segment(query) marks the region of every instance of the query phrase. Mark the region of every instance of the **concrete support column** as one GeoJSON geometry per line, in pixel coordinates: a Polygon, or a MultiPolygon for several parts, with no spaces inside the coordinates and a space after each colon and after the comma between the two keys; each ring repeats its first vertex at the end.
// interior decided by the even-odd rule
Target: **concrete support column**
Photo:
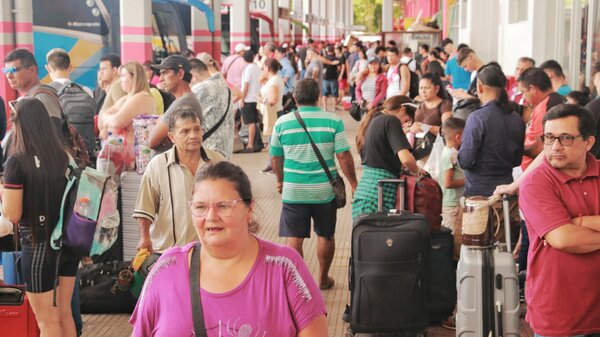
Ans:
{"type": "Polygon", "coordinates": [[[151,42],[152,34],[152,5],[151,0],[129,0],[120,2],[121,46],[121,59],[123,63],[134,60],[140,62],[153,59],[153,55],[151,42]]]}
{"type": "MultiPolygon", "coordinates": [[[[293,4],[294,18],[299,20],[300,22],[304,23],[304,16],[305,14],[303,4],[305,0],[293,0],[293,4]]],[[[304,29],[298,24],[293,24],[294,43],[301,44],[303,40],[304,29]]]]}
{"type": "MultiPolygon", "coordinates": [[[[250,0],[249,10],[253,12],[257,12],[262,14],[273,20],[274,30],[277,23],[274,19],[273,10],[275,0],[250,0]]],[[[260,44],[263,45],[269,42],[273,42],[273,36],[272,36],[269,23],[263,19],[259,19],[259,30],[260,44]]]]}
{"type": "Polygon", "coordinates": [[[273,34],[272,38],[273,42],[274,42],[279,45],[282,41],[279,37],[280,32],[279,19],[279,0],[270,0],[271,4],[271,8],[272,12],[271,17],[273,21],[273,34]]]}
{"type": "MultiPolygon", "coordinates": [[[[0,57],[3,61],[10,51],[14,49],[14,26],[11,2],[9,1],[0,1],[0,57]]],[[[4,99],[5,105],[5,110],[7,114],[7,118],[9,116],[8,101],[16,99],[16,91],[9,86],[6,78],[2,73],[0,81],[0,96],[4,99]]]]}
{"type": "Polygon", "coordinates": [[[393,31],[393,0],[383,0],[382,5],[382,31],[384,32],[393,31]]]}
{"type": "Polygon", "coordinates": [[[319,4],[320,29],[320,40],[327,42],[329,41],[328,34],[328,24],[330,20],[330,18],[327,7],[327,3],[332,0],[324,1],[326,0],[318,0],[319,4]]]}
{"type": "Polygon", "coordinates": [[[320,17],[320,13],[319,0],[310,0],[309,3],[310,8],[306,13],[310,15],[311,15],[311,20],[310,27],[311,37],[315,40],[320,40],[321,36],[320,27],[318,21],[320,17]]]}
{"type": "Polygon", "coordinates": [[[233,54],[235,45],[239,43],[243,43],[249,46],[250,44],[250,19],[248,14],[249,10],[249,5],[247,0],[232,0],[232,4],[230,18],[230,50],[233,54]]]}
{"type": "MultiPolygon", "coordinates": [[[[15,0],[14,17],[14,27],[16,34],[16,40],[15,42],[16,48],[23,48],[27,49],[33,53],[34,52],[33,45],[33,17],[32,0],[15,0]]],[[[10,1],[1,1],[5,3],[10,1]]]]}
{"type": "Polygon", "coordinates": [[[498,28],[500,24],[498,12],[499,10],[499,0],[491,0],[487,1],[469,1],[466,3],[467,9],[467,29],[461,31],[459,38],[459,42],[468,44],[473,48],[484,63],[497,60],[498,54],[498,37],[499,35],[498,28]]]}
{"type": "Polygon", "coordinates": [[[221,43],[221,19],[220,10],[221,0],[209,0],[208,4],[213,12],[214,16],[214,23],[215,29],[214,33],[210,33],[206,14],[198,9],[192,6],[191,11],[192,47],[195,53],[206,52],[212,55],[215,60],[220,59],[221,43]]]}
{"type": "Polygon", "coordinates": [[[339,10],[341,7],[341,0],[334,0],[329,2],[328,3],[328,16],[330,19],[328,30],[331,42],[335,42],[335,41],[339,40],[338,31],[337,26],[340,20],[339,16],[339,10]]]}
{"type": "MultiPolygon", "coordinates": [[[[286,43],[290,43],[292,39],[291,32],[291,28],[290,26],[291,22],[289,19],[285,19],[279,18],[278,23],[277,34],[278,32],[279,41],[281,44],[286,43]]],[[[290,9],[290,0],[277,0],[279,7],[288,9],[288,13],[291,12],[293,7],[290,9]]],[[[290,17],[291,19],[291,14],[290,17]]]]}
{"type": "Polygon", "coordinates": [[[303,30],[303,42],[307,42],[308,38],[312,38],[314,39],[316,33],[312,23],[308,22],[311,21],[314,14],[312,10],[312,2],[316,0],[304,0],[302,3],[303,22],[306,27],[308,28],[308,32],[305,30],[303,30]],[[308,20],[309,15],[311,18],[311,20],[308,20]]]}

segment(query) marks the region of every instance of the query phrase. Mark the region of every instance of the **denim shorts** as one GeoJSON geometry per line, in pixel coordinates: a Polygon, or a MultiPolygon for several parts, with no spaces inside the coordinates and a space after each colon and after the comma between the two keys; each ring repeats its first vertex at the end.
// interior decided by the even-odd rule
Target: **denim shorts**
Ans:
{"type": "Polygon", "coordinates": [[[42,293],[50,291],[54,289],[56,278],[56,269],[58,266],[58,276],[75,277],[78,269],[79,259],[76,255],[64,247],[59,252],[51,248],[49,242],[43,230],[38,230],[36,237],[36,243],[33,243],[33,236],[30,228],[22,227],[19,230],[22,248],[21,271],[28,292],[35,293],[42,293]]]}
{"type": "Polygon", "coordinates": [[[323,80],[323,96],[332,97],[338,97],[338,81],[336,80],[323,80]]]}
{"type": "Polygon", "coordinates": [[[334,236],[337,218],[337,208],[335,200],[324,204],[301,204],[283,203],[279,228],[279,233],[280,237],[310,238],[311,218],[314,223],[314,230],[317,236],[323,237],[330,239],[334,236]]]}

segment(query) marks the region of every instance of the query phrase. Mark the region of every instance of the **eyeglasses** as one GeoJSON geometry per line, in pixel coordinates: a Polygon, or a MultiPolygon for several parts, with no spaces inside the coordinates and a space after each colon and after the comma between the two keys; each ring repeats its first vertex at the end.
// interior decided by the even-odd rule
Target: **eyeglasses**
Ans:
{"type": "Polygon", "coordinates": [[[582,137],[583,139],[582,135],[573,136],[571,135],[566,135],[554,136],[550,134],[543,134],[545,135],[541,135],[541,139],[544,144],[547,145],[553,145],[557,139],[562,146],[571,146],[576,138],[582,137]]]}
{"type": "Polygon", "coordinates": [[[198,202],[194,202],[190,201],[189,204],[191,211],[193,215],[198,217],[202,217],[206,216],[210,207],[214,207],[217,214],[222,217],[227,217],[231,215],[236,204],[243,201],[246,201],[246,199],[238,199],[236,200],[227,200],[221,201],[214,203],[198,202]]]}
{"type": "Polygon", "coordinates": [[[16,73],[24,68],[25,67],[14,67],[14,66],[12,67],[2,68],[2,71],[5,76],[12,75],[16,74],[16,73]]]}

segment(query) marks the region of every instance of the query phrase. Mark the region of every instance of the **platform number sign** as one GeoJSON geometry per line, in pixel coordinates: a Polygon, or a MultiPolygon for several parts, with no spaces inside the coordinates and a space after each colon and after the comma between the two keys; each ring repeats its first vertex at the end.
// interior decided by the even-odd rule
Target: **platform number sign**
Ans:
{"type": "Polygon", "coordinates": [[[266,0],[251,0],[251,7],[255,10],[266,10],[267,6],[266,0]]]}

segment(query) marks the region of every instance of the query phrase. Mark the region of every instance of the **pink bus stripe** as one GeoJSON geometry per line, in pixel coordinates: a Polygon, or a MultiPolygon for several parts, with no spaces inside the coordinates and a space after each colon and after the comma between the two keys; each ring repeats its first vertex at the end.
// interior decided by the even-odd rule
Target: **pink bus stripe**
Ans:
{"type": "Polygon", "coordinates": [[[120,31],[123,35],[127,34],[128,35],[142,35],[149,36],[153,34],[152,27],[147,26],[147,27],[124,26],[123,26],[120,31]]]}

